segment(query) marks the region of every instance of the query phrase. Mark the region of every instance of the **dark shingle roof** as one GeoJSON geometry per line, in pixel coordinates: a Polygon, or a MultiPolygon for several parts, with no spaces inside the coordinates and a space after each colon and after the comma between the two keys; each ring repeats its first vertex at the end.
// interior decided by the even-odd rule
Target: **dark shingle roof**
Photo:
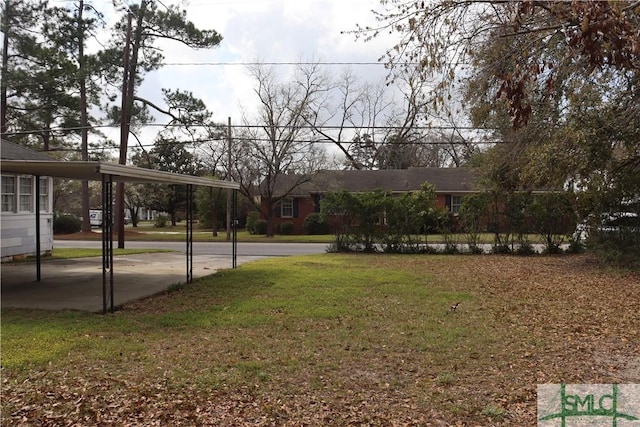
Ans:
{"type": "MultiPolygon", "coordinates": [[[[297,188],[289,195],[298,196],[335,191],[345,190],[349,192],[363,192],[381,189],[385,191],[398,192],[414,191],[420,189],[423,183],[427,182],[433,185],[438,193],[466,193],[480,190],[473,169],[465,168],[410,168],[408,169],[373,170],[333,170],[319,171],[310,176],[310,180],[297,188]]],[[[299,175],[279,177],[279,187],[275,193],[280,194],[288,189],[299,175]]]]}
{"type": "Polygon", "coordinates": [[[23,146],[18,145],[9,141],[2,139],[0,149],[0,158],[8,160],[40,160],[51,161],[56,159],[42,153],[35,151],[23,146]]]}

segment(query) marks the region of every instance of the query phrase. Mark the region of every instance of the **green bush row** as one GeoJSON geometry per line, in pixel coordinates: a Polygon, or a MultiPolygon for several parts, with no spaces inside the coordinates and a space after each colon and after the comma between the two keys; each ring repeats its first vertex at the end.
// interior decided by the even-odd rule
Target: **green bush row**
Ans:
{"type": "MultiPolygon", "coordinates": [[[[323,216],[318,213],[311,213],[305,219],[303,225],[307,234],[312,235],[321,235],[329,233],[329,227],[323,216]]],[[[247,229],[250,234],[260,235],[267,234],[267,223],[265,220],[259,219],[259,213],[254,211],[247,214],[247,229]]],[[[291,235],[295,234],[295,225],[291,222],[283,222],[278,225],[277,232],[282,235],[291,235]]]]}
{"type": "Polygon", "coordinates": [[[467,252],[477,253],[482,251],[479,245],[481,233],[491,232],[494,236],[492,252],[502,253],[516,251],[521,254],[534,253],[533,246],[527,239],[529,233],[538,234],[548,254],[561,252],[560,246],[575,227],[575,219],[569,197],[566,193],[548,193],[534,196],[530,193],[509,193],[487,192],[465,196],[459,213],[455,215],[444,208],[436,205],[436,196],[434,186],[425,183],[420,191],[396,195],[381,190],[355,194],[344,191],[329,193],[321,201],[321,213],[336,233],[335,250],[373,252],[381,249],[387,252],[414,253],[430,251],[427,235],[431,233],[443,234],[444,244],[440,251],[447,253],[460,252],[463,246],[467,252]],[[453,233],[465,232],[464,246],[454,240],[453,233]]]}

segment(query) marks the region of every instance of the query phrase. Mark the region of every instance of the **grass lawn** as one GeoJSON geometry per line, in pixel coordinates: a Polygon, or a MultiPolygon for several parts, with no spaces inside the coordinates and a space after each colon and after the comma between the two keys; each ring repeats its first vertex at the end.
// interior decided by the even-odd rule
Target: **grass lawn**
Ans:
{"type": "MultiPolygon", "coordinates": [[[[125,233],[125,241],[185,241],[185,226],[177,226],[175,227],[166,227],[161,229],[150,227],[127,227],[125,233]]],[[[278,235],[268,238],[263,235],[254,235],[243,230],[238,232],[237,236],[238,242],[258,242],[271,243],[286,242],[309,243],[332,243],[335,239],[335,235],[278,235]]],[[[226,242],[226,232],[220,232],[214,237],[211,230],[194,230],[193,237],[193,241],[198,242],[226,242]]],[[[101,234],[97,229],[90,233],[57,234],[53,237],[57,240],[101,240],[101,234]]],[[[114,232],[114,240],[118,238],[114,232]]]]}
{"type": "MultiPolygon", "coordinates": [[[[185,227],[183,223],[174,227],[170,226],[159,228],[153,227],[152,223],[146,222],[137,227],[126,227],[125,241],[185,241],[185,227]]],[[[272,237],[251,234],[244,229],[237,232],[237,241],[242,242],[271,243],[287,242],[292,243],[325,243],[329,244],[335,242],[335,235],[331,234],[325,235],[283,235],[277,234],[272,237]]],[[[193,233],[193,242],[226,242],[226,233],[223,229],[217,236],[212,236],[212,230],[195,229],[193,233]]],[[[98,229],[94,229],[94,232],[88,233],[58,234],[53,237],[57,240],[101,240],[101,235],[98,229]]],[[[491,245],[494,241],[494,235],[490,233],[482,233],[479,237],[479,243],[491,245]]],[[[441,234],[432,234],[427,237],[428,243],[445,243],[445,237],[441,234]]],[[[467,243],[467,234],[455,234],[451,238],[452,243],[463,244],[467,243]]],[[[531,243],[542,243],[539,236],[532,234],[526,236],[531,243]]],[[[425,236],[419,236],[418,239],[423,240],[425,236]]],[[[116,239],[116,233],[113,238],[116,239]]]]}
{"type": "MultiPolygon", "coordinates": [[[[43,260],[63,259],[67,259],[89,257],[98,257],[102,256],[102,249],[92,248],[54,248],[50,256],[43,257],[43,260]]],[[[174,252],[170,250],[156,249],[129,249],[113,248],[113,252],[115,256],[147,253],[174,252]]]]}
{"type": "Polygon", "coordinates": [[[640,383],[640,274],[596,268],[586,256],[537,257],[481,256],[409,256],[324,254],[260,260],[179,287],[169,293],[129,305],[112,315],[3,309],[1,330],[2,358],[2,425],[286,425],[297,426],[494,425],[523,426],[536,424],[536,383],[640,383]],[[459,301],[456,311],[449,308],[459,301]]]}

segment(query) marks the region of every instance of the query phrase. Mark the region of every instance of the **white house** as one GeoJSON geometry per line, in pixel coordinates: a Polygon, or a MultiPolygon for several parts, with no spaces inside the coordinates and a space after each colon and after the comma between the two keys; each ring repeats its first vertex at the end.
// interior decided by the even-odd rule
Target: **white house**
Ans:
{"type": "MultiPolygon", "coordinates": [[[[3,261],[26,256],[36,256],[36,194],[39,194],[40,220],[40,254],[49,254],[53,247],[53,178],[44,176],[36,177],[32,175],[20,175],[5,173],[2,169],[0,161],[1,187],[1,212],[0,217],[1,257],[3,261]]],[[[56,160],[46,155],[2,139],[0,149],[0,160],[56,160]]]]}

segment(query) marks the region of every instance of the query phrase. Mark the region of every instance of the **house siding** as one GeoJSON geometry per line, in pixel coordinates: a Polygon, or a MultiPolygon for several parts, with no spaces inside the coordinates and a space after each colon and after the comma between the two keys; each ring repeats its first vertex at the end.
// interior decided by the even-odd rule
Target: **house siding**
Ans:
{"type": "MultiPolygon", "coordinates": [[[[1,254],[2,260],[7,260],[17,256],[36,256],[36,232],[35,215],[31,213],[25,214],[15,214],[3,212],[2,219],[1,254]]],[[[40,221],[41,243],[40,244],[41,254],[47,254],[51,252],[53,248],[53,215],[49,212],[41,212],[40,217],[40,221]]]]}
{"type": "MultiPolygon", "coordinates": [[[[31,201],[31,212],[16,212],[19,201],[15,201],[14,211],[5,211],[1,213],[0,226],[1,233],[0,238],[1,244],[0,258],[4,261],[23,256],[36,256],[36,243],[35,186],[39,182],[32,178],[31,201]]],[[[47,206],[41,206],[40,219],[40,254],[50,254],[53,248],[53,217],[52,208],[53,182],[52,178],[47,178],[47,206]]],[[[4,174],[2,176],[15,176],[17,183],[20,175],[4,174]]],[[[15,196],[18,197],[18,191],[15,196]]]]}
{"type": "MultiPolygon", "coordinates": [[[[36,199],[37,191],[36,186],[41,185],[34,175],[21,175],[10,173],[3,173],[2,177],[15,177],[15,198],[12,206],[0,213],[0,233],[1,246],[0,257],[3,261],[24,256],[36,256],[36,199]],[[30,208],[25,210],[21,203],[20,196],[21,192],[20,185],[20,176],[31,179],[30,202],[30,208]]],[[[41,194],[42,198],[46,197],[46,206],[40,206],[39,220],[40,232],[40,254],[49,254],[53,248],[53,181],[51,177],[41,176],[40,179],[46,179],[46,194],[41,194]]],[[[0,158],[4,160],[37,160],[50,161],[55,159],[44,154],[2,139],[1,143],[0,158]]],[[[3,204],[3,210],[8,207],[3,204]]]]}

